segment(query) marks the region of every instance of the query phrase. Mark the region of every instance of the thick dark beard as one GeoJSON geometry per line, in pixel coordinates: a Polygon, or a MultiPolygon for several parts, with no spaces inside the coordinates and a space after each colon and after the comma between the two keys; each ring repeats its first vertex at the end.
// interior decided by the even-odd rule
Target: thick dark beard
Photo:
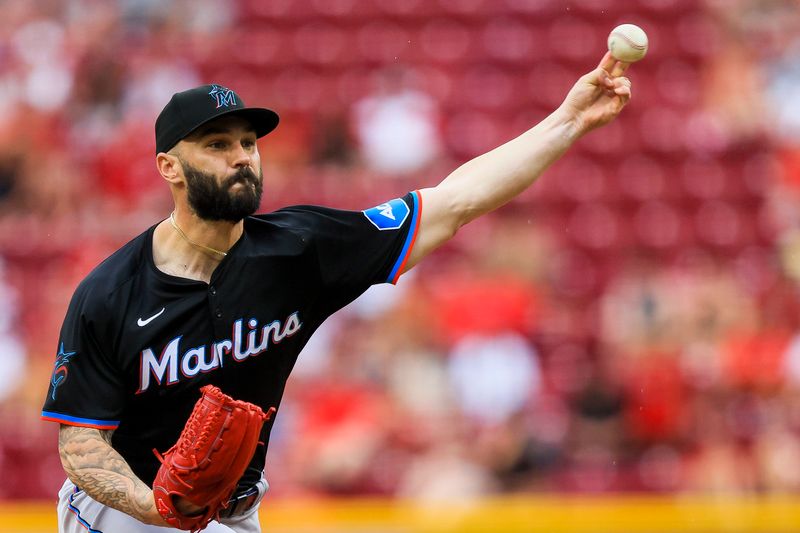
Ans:
{"type": "Polygon", "coordinates": [[[213,175],[192,166],[181,159],[187,186],[187,197],[189,205],[198,217],[204,220],[238,222],[247,216],[254,214],[259,208],[263,191],[263,173],[260,168],[258,177],[249,167],[243,167],[235,174],[227,178],[220,184],[213,175]],[[231,187],[238,182],[248,185],[238,192],[231,192],[231,187]]]}

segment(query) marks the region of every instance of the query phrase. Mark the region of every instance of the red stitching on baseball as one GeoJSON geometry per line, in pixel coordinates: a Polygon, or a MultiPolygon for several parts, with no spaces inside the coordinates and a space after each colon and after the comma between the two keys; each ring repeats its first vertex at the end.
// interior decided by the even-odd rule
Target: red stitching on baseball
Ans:
{"type": "Polygon", "coordinates": [[[642,49],[644,49],[648,46],[645,44],[638,44],[632,40],[626,35],[622,33],[616,32],[614,32],[613,35],[616,35],[623,39],[627,41],[627,43],[631,45],[633,48],[641,50],[642,49]]]}

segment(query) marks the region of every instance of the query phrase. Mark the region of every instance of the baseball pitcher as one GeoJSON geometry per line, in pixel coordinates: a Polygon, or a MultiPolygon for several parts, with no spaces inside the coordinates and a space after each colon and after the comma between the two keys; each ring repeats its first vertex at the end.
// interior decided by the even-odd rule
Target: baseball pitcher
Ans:
{"type": "Polygon", "coordinates": [[[354,212],[307,205],[288,207],[266,214],[255,214],[262,196],[261,158],[255,141],[278,126],[278,114],[268,109],[247,107],[233,89],[211,84],[175,94],[155,120],[156,164],[174,199],[174,211],[99,264],[77,287],[64,320],[42,417],[60,424],[58,449],[67,477],[58,497],[58,532],[162,532],[164,527],[193,531],[252,533],[260,531],[257,509],[268,487],[263,471],[271,427],[279,411],[282,394],[299,352],[323,321],[376,283],[392,283],[472,220],[499,207],[526,189],[582,135],[615,119],[631,97],[630,81],[623,75],[628,65],[607,54],[596,68],[579,79],[556,110],[532,129],[459,167],[435,187],[413,191],[372,208],[354,212]]]}

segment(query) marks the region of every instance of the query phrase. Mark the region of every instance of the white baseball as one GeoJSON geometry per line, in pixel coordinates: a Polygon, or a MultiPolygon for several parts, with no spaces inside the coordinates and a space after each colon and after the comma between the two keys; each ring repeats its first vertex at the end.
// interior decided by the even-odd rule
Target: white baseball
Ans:
{"type": "Polygon", "coordinates": [[[646,33],[639,27],[633,24],[621,24],[612,30],[608,38],[608,48],[614,58],[620,61],[631,63],[641,60],[645,55],[648,49],[648,39],[646,33]]]}

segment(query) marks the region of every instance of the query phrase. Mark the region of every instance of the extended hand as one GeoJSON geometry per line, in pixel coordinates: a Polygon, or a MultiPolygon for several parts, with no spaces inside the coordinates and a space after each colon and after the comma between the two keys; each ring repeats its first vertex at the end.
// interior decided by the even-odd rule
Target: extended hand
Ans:
{"type": "Polygon", "coordinates": [[[581,135],[610,122],[619,114],[631,97],[631,84],[629,79],[623,76],[630,64],[618,61],[608,51],[602,59],[597,68],[581,77],[572,88],[567,95],[559,110],[565,114],[576,126],[577,130],[581,135]]]}

